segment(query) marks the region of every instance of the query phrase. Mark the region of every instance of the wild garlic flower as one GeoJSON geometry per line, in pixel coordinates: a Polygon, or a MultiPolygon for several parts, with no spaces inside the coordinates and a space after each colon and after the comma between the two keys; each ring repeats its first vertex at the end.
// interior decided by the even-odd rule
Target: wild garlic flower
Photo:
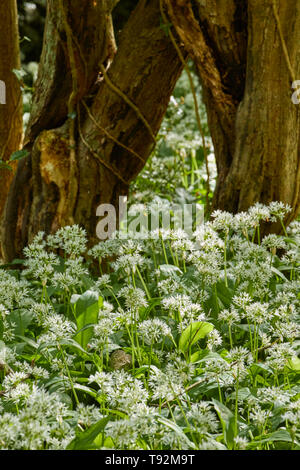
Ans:
{"type": "Polygon", "coordinates": [[[111,287],[111,281],[110,276],[109,274],[105,274],[101,276],[100,276],[95,283],[94,287],[96,288],[94,289],[100,289],[100,290],[107,287],[111,287]]]}
{"type": "Polygon", "coordinates": [[[213,251],[209,252],[201,251],[195,251],[189,255],[188,260],[190,262],[195,266],[200,275],[203,282],[208,285],[215,284],[219,279],[221,275],[222,255],[220,252],[213,251]]]}
{"type": "Polygon", "coordinates": [[[224,250],[224,241],[220,238],[218,234],[214,229],[212,225],[207,223],[198,227],[197,228],[194,234],[195,240],[195,246],[197,250],[212,251],[220,251],[224,250]]]}
{"type": "Polygon", "coordinates": [[[248,213],[252,219],[255,226],[260,225],[258,224],[262,221],[269,221],[271,216],[270,209],[266,206],[260,203],[257,203],[248,209],[248,213]]]}
{"type": "Polygon", "coordinates": [[[236,306],[244,310],[245,310],[246,307],[251,304],[252,300],[252,297],[247,293],[249,292],[240,292],[239,294],[234,296],[232,299],[232,303],[236,306]]]}
{"type": "Polygon", "coordinates": [[[300,253],[299,247],[294,247],[294,248],[287,250],[284,255],[280,258],[283,263],[291,264],[292,266],[295,265],[299,265],[300,253]]]}
{"type": "Polygon", "coordinates": [[[132,272],[134,273],[136,272],[136,268],[139,267],[143,266],[145,262],[145,260],[143,256],[137,253],[132,253],[134,254],[128,254],[119,256],[116,261],[112,263],[113,268],[117,271],[122,270],[129,276],[132,272]]]}
{"type": "Polygon", "coordinates": [[[5,390],[4,395],[5,399],[11,401],[16,404],[18,404],[29,396],[31,392],[30,385],[27,383],[23,383],[21,382],[17,384],[14,387],[7,390],[5,390]]]}
{"type": "Polygon", "coordinates": [[[156,418],[160,415],[159,414],[156,409],[147,405],[143,403],[139,403],[130,413],[130,420],[133,424],[135,428],[138,432],[140,437],[141,436],[144,438],[152,439],[158,431],[160,425],[156,422],[156,418]]]}
{"type": "Polygon", "coordinates": [[[167,337],[171,337],[171,330],[169,326],[163,321],[158,318],[156,318],[149,320],[145,320],[138,325],[138,332],[141,337],[146,344],[150,345],[154,343],[159,343],[163,341],[167,337]]]}
{"type": "Polygon", "coordinates": [[[178,380],[178,376],[175,377],[164,372],[156,367],[152,366],[151,374],[149,378],[149,386],[152,392],[152,399],[154,400],[159,399],[170,400],[174,399],[177,395],[182,395],[185,391],[183,383],[178,380]]]}
{"type": "Polygon", "coordinates": [[[288,343],[282,343],[278,344],[275,344],[269,348],[268,348],[267,353],[266,364],[278,371],[282,371],[287,364],[289,360],[295,356],[295,352],[292,346],[288,343]]]}
{"type": "Polygon", "coordinates": [[[18,281],[15,277],[1,269],[0,270],[0,294],[1,304],[6,310],[11,310],[16,307],[23,307],[29,304],[31,292],[30,288],[29,283],[25,280],[18,281]]]}
{"type": "Polygon", "coordinates": [[[56,271],[52,277],[52,278],[51,282],[53,286],[63,291],[70,292],[71,292],[73,287],[75,287],[78,283],[78,279],[67,272],[61,273],[56,271]]]}
{"type": "Polygon", "coordinates": [[[166,298],[162,300],[162,304],[165,309],[170,310],[178,310],[183,307],[186,303],[190,303],[190,298],[186,295],[178,295],[177,293],[177,295],[166,298]]]}
{"type": "Polygon", "coordinates": [[[287,230],[288,234],[295,237],[300,236],[300,221],[295,220],[291,222],[287,228],[287,230]]]}
{"type": "Polygon", "coordinates": [[[144,249],[140,240],[136,240],[132,239],[133,240],[126,240],[121,246],[120,244],[119,253],[121,255],[127,255],[141,253],[144,249]]]}
{"type": "Polygon", "coordinates": [[[189,441],[188,437],[183,433],[178,434],[177,432],[169,428],[165,427],[163,430],[161,440],[160,438],[161,443],[170,448],[170,449],[181,450],[186,450],[190,449],[194,447],[191,441],[189,441]]]}
{"type": "Polygon", "coordinates": [[[98,385],[101,396],[113,407],[118,407],[127,411],[134,410],[137,404],[146,404],[148,397],[148,393],[140,380],[136,379],[130,374],[122,370],[117,370],[110,373],[101,372],[97,372],[89,377],[89,382],[92,383],[94,382],[98,385]]]}
{"type": "Polygon", "coordinates": [[[247,237],[249,231],[253,229],[257,224],[257,220],[250,214],[246,212],[239,212],[233,216],[232,226],[233,230],[237,232],[241,232],[243,235],[247,237]]]}
{"type": "Polygon", "coordinates": [[[115,239],[108,239],[110,240],[103,241],[99,243],[92,248],[88,251],[88,255],[91,256],[96,259],[104,259],[119,254],[120,244],[119,240],[115,239]]]}
{"type": "Polygon", "coordinates": [[[118,297],[124,297],[125,301],[125,304],[128,309],[133,309],[131,310],[136,311],[143,307],[146,307],[148,304],[146,298],[145,293],[142,289],[138,288],[135,288],[131,286],[126,286],[121,289],[118,293],[118,297]]]}
{"type": "Polygon", "coordinates": [[[16,354],[14,349],[6,345],[2,342],[0,342],[0,369],[8,366],[8,367],[12,365],[16,362],[16,354]]]}
{"type": "Polygon", "coordinates": [[[54,309],[50,303],[44,304],[45,303],[33,302],[32,303],[29,310],[30,312],[33,316],[36,322],[40,325],[42,325],[45,319],[46,318],[51,315],[55,313],[54,309]]]}
{"type": "Polygon", "coordinates": [[[171,242],[171,246],[174,251],[178,252],[179,255],[185,259],[187,259],[188,253],[189,253],[194,250],[194,245],[192,241],[188,239],[182,239],[180,240],[174,240],[171,242]]]}
{"type": "Polygon", "coordinates": [[[219,423],[217,419],[216,412],[212,411],[212,407],[209,403],[202,401],[198,402],[200,403],[195,403],[191,405],[191,409],[187,413],[187,417],[189,421],[198,433],[204,434],[215,433],[219,427],[219,423]]]}
{"type": "Polygon", "coordinates": [[[222,337],[219,332],[215,329],[214,328],[207,336],[207,346],[208,350],[212,351],[216,348],[222,344],[222,337]]]}
{"type": "Polygon", "coordinates": [[[47,245],[54,249],[58,248],[63,250],[69,255],[73,257],[83,254],[86,250],[87,244],[87,235],[85,229],[81,228],[80,226],[75,224],[75,225],[63,227],[57,231],[54,235],[49,235],[47,238],[47,245]]]}
{"type": "Polygon", "coordinates": [[[238,450],[246,450],[248,443],[249,445],[249,440],[248,442],[247,438],[240,436],[236,436],[234,439],[235,445],[235,449],[238,450]]]}
{"type": "Polygon", "coordinates": [[[24,248],[24,253],[27,258],[24,264],[26,267],[22,274],[24,276],[31,276],[36,279],[40,280],[45,286],[50,278],[51,279],[54,273],[56,268],[60,263],[58,256],[53,253],[49,253],[43,249],[36,250],[32,248],[31,244],[28,249],[24,248]]]}
{"type": "Polygon", "coordinates": [[[252,420],[253,425],[257,426],[259,430],[263,429],[267,422],[271,414],[270,411],[264,410],[257,404],[255,406],[249,414],[249,418],[251,422],[252,420]]]}
{"type": "Polygon", "coordinates": [[[176,292],[180,292],[182,285],[180,282],[175,279],[171,278],[167,279],[165,279],[157,283],[158,290],[159,290],[162,296],[165,296],[175,294],[176,292]]]}
{"type": "Polygon", "coordinates": [[[239,312],[234,308],[229,309],[231,310],[225,309],[220,312],[219,311],[218,318],[219,320],[223,321],[230,326],[231,326],[234,324],[239,323],[241,318],[239,312]]]}
{"type": "MultiPolygon", "coordinates": [[[[74,366],[75,358],[74,356],[70,354],[64,353],[64,358],[60,357],[52,357],[50,361],[50,367],[51,371],[58,372],[65,371],[66,373],[66,366],[70,368],[74,366]]],[[[63,376],[67,383],[69,379],[65,374],[64,377],[61,373],[61,376],[63,376]]],[[[47,337],[45,337],[43,341],[47,341],[47,337]]]]}
{"type": "Polygon", "coordinates": [[[14,367],[18,368],[19,369],[24,373],[28,375],[28,377],[32,377],[36,379],[45,379],[49,378],[49,372],[45,368],[32,364],[22,361],[16,361],[14,365],[14,367]]]}
{"type": "Polygon", "coordinates": [[[292,208],[288,204],[284,204],[283,202],[274,201],[269,204],[269,210],[272,216],[276,217],[275,218],[283,220],[286,215],[290,212],[291,212],[292,208]]]}
{"type": "Polygon", "coordinates": [[[227,360],[231,363],[236,363],[234,362],[241,363],[252,363],[253,359],[251,354],[249,350],[246,348],[239,346],[231,349],[228,353],[226,357],[227,360]]]}
{"type": "Polygon", "coordinates": [[[61,340],[70,338],[75,333],[76,329],[76,325],[72,322],[68,320],[63,316],[56,313],[43,319],[44,332],[38,339],[38,343],[41,344],[44,342],[58,342],[61,340]]]}
{"type": "Polygon", "coordinates": [[[299,323],[288,321],[277,321],[271,328],[273,336],[276,337],[280,338],[281,342],[288,341],[292,341],[300,337],[300,327],[299,323]]]}
{"type": "Polygon", "coordinates": [[[68,409],[65,404],[60,401],[60,396],[54,392],[50,394],[43,389],[33,385],[30,388],[29,394],[23,397],[24,404],[24,408],[21,408],[17,416],[10,413],[5,413],[0,416],[0,448],[18,450],[42,450],[46,448],[65,448],[75,435],[74,431],[66,418],[70,418],[73,414],[68,409]]]}
{"type": "Polygon", "coordinates": [[[172,239],[171,238],[171,231],[170,229],[158,228],[159,229],[152,230],[150,233],[150,238],[153,240],[163,240],[163,241],[172,239]]]}
{"type": "Polygon", "coordinates": [[[191,362],[187,362],[186,360],[179,357],[174,353],[167,353],[167,362],[165,368],[164,366],[164,371],[168,377],[173,377],[173,381],[177,377],[179,382],[184,384],[189,381],[194,377],[195,373],[196,365],[191,362]]]}
{"type": "Polygon", "coordinates": [[[282,249],[286,249],[287,245],[283,237],[279,237],[281,236],[274,234],[270,234],[266,236],[265,236],[262,241],[262,246],[263,246],[267,248],[275,255],[277,250],[282,249]]]}
{"type": "Polygon", "coordinates": [[[227,386],[231,386],[234,382],[234,378],[232,372],[228,363],[220,356],[218,357],[209,357],[205,359],[205,365],[203,366],[203,370],[204,374],[203,379],[207,379],[210,382],[215,382],[220,385],[227,386]]]}
{"type": "Polygon", "coordinates": [[[128,448],[131,449],[135,449],[137,444],[136,443],[139,437],[138,430],[136,429],[135,424],[131,420],[123,419],[124,420],[111,421],[106,425],[105,432],[106,436],[112,438],[115,448],[120,449],[128,448]]]}
{"type": "Polygon", "coordinates": [[[261,303],[257,302],[246,306],[244,315],[249,321],[254,323],[257,324],[261,324],[268,321],[273,318],[272,317],[272,313],[269,309],[269,304],[267,303],[261,303]]]}
{"type": "Polygon", "coordinates": [[[84,258],[77,255],[76,259],[67,259],[65,263],[65,272],[77,280],[77,284],[80,280],[81,276],[88,276],[89,272],[86,266],[84,266],[84,258]]]}
{"type": "Polygon", "coordinates": [[[258,388],[257,393],[258,398],[260,403],[263,404],[273,404],[275,403],[281,406],[283,405],[287,405],[290,401],[292,396],[291,392],[287,390],[283,390],[283,389],[279,387],[272,386],[270,387],[264,387],[258,388]]]}
{"type": "Polygon", "coordinates": [[[298,399],[294,402],[290,402],[287,406],[286,408],[286,412],[282,415],[282,419],[286,421],[291,425],[292,425],[296,432],[300,427],[300,399],[298,399]]]}
{"type": "Polygon", "coordinates": [[[233,216],[231,213],[224,211],[219,210],[215,210],[212,214],[211,217],[214,219],[212,223],[212,227],[217,230],[223,231],[227,233],[228,233],[233,224],[233,216]]]}
{"type": "Polygon", "coordinates": [[[281,302],[283,303],[274,311],[274,317],[276,317],[281,321],[290,321],[297,318],[297,312],[294,305],[293,304],[288,302],[286,303],[281,302]]]}
{"type": "Polygon", "coordinates": [[[103,417],[102,413],[101,413],[99,408],[98,408],[94,405],[86,405],[82,403],[79,403],[76,407],[75,411],[78,422],[81,426],[89,427],[102,419],[103,417]]]}

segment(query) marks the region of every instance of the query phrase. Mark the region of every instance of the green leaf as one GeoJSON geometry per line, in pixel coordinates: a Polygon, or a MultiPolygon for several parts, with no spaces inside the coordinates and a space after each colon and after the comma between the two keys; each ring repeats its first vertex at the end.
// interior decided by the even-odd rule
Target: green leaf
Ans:
{"type": "Polygon", "coordinates": [[[3,168],[1,169],[5,169],[11,171],[12,171],[12,167],[4,161],[0,159],[0,169],[3,168]]]}
{"type": "Polygon", "coordinates": [[[24,342],[32,348],[32,349],[37,350],[39,346],[38,345],[38,344],[31,339],[21,335],[16,335],[16,337],[20,338],[24,342]]]}
{"type": "Polygon", "coordinates": [[[259,437],[254,439],[253,441],[248,444],[247,449],[249,449],[256,448],[258,444],[261,444],[269,442],[293,442],[292,438],[290,434],[287,430],[283,429],[281,429],[269,434],[266,434],[263,438],[259,437]]]}
{"type": "Polygon", "coordinates": [[[18,309],[11,311],[8,320],[11,324],[13,326],[14,332],[16,335],[25,336],[25,332],[26,328],[30,325],[33,319],[33,315],[34,314],[29,311],[21,309],[18,309]]]}
{"type": "Polygon", "coordinates": [[[96,398],[97,394],[95,391],[90,388],[86,386],[81,384],[76,383],[73,385],[76,390],[78,390],[82,391],[87,394],[93,397],[94,398],[96,398]]]}
{"type": "Polygon", "coordinates": [[[180,268],[176,266],[167,264],[164,264],[159,266],[159,270],[161,271],[162,275],[166,277],[166,278],[173,277],[177,278],[183,274],[180,268]]]}
{"type": "Polygon", "coordinates": [[[182,352],[186,352],[191,346],[201,339],[205,337],[208,333],[214,329],[214,327],[211,323],[205,322],[194,322],[187,327],[182,333],[179,340],[179,348],[182,352]]]}
{"type": "Polygon", "coordinates": [[[226,286],[225,281],[219,281],[217,284],[216,288],[217,290],[217,295],[219,299],[225,307],[225,308],[229,308],[230,305],[232,300],[233,295],[233,291],[229,288],[226,286]]]}
{"type": "Polygon", "coordinates": [[[294,357],[290,359],[289,358],[288,365],[287,363],[288,368],[295,372],[299,372],[300,370],[300,359],[298,357],[294,357]]]}
{"type": "Polygon", "coordinates": [[[224,439],[229,450],[233,449],[235,433],[235,418],[233,413],[223,404],[216,399],[212,399],[213,404],[216,411],[219,417],[222,426],[224,439]]]}
{"type": "Polygon", "coordinates": [[[277,275],[278,276],[285,281],[288,279],[278,270],[273,266],[271,266],[271,271],[277,275]]]}
{"type": "Polygon", "coordinates": [[[159,416],[158,418],[157,416],[157,421],[161,424],[162,424],[171,429],[183,439],[183,441],[185,441],[188,443],[189,447],[194,449],[196,448],[194,443],[189,440],[182,430],[177,424],[170,420],[161,416],[159,416]]]}
{"type": "Polygon", "coordinates": [[[24,150],[20,150],[13,153],[10,158],[10,161],[17,161],[22,159],[28,156],[29,154],[29,152],[28,151],[23,149],[24,150]]]}
{"type": "Polygon", "coordinates": [[[100,433],[104,431],[105,427],[110,420],[110,416],[102,419],[98,422],[93,425],[88,429],[80,434],[67,446],[67,450],[89,450],[93,449],[98,448],[99,444],[95,445],[94,443],[100,433]]]}
{"type": "Polygon", "coordinates": [[[103,300],[102,297],[99,297],[98,293],[94,291],[88,290],[84,294],[80,295],[74,294],[71,298],[70,302],[73,308],[78,330],[79,330],[76,335],[76,341],[86,350],[87,345],[93,334],[93,324],[96,324],[98,320],[98,313],[103,304],[103,300]]]}

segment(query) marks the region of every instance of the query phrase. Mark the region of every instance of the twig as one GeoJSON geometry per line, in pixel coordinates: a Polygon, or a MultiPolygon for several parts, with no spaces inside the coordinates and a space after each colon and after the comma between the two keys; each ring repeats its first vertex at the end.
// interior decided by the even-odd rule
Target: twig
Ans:
{"type": "Polygon", "coordinates": [[[79,107],[78,105],[78,131],[81,139],[83,143],[92,155],[101,162],[102,165],[104,166],[126,185],[129,186],[130,182],[126,181],[119,172],[103,159],[103,157],[98,154],[89,144],[84,137],[82,133],[80,122],[80,118],[79,107]]]}
{"type": "Polygon", "coordinates": [[[145,160],[137,153],[132,149],[128,147],[118,140],[96,121],[95,117],[92,114],[89,108],[85,102],[86,101],[82,100],[82,104],[83,104],[87,112],[89,117],[98,129],[102,132],[110,139],[118,145],[126,150],[130,153],[132,154],[144,163],[145,163],[145,160]]]}
{"type": "Polygon", "coordinates": [[[104,66],[101,63],[100,68],[100,69],[108,86],[117,94],[132,108],[148,130],[154,143],[156,143],[156,138],[151,127],[149,123],[143,115],[139,108],[132,102],[128,96],[121,91],[117,86],[113,84],[108,75],[104,66]]]}

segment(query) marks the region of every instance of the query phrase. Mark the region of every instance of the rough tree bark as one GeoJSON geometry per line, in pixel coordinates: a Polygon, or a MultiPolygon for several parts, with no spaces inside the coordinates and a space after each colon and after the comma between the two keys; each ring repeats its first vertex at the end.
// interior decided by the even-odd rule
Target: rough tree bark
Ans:
{"type": "Polygon", "coordinates": [[[268,203],[273,200],[282,201],[291,205],[293,210],[287,219],[287,223],[296,217],[300,210],[300,120],[299,107],[292,104],[292,81],[300,77],[300,3],[292,0],[199,0],[194,4],[189,0],[164,0],[165,7],[180,39],[194,60],[202,83],[210,130],[215,148],[218,171],[218,178],[213,207],[234,212],[245,210],[255,202],[268,203]]]}
{"type": "MultiPolygon", "coordinates": [[[[19,39],[18,30],[18,21],[16,0],[8,0],[0,3],[0,27],[1,31],[0,38],[0,79],[5,85],[6,95],[5,104],[0,104],[0,160],[5,162],[8,161],[12,153],[19,150],[21,144],[23,132],[22,117],[22,97],[20,84],[12,69],[20,69],[19,39]]],[[[2,215],[10,184],[13,177],[13,172],[0,167],[0,220],[2,215]]]]}
{"type": "Polygon", "coordinates": [[[124,29],[116,53],[111,20],[111,10],[118,1],[110,0],[101,1],[79,0],[60,1],[60,8],[57,8],[57,1],[49,0],[44,43],[33,107],[25,142],[26,147],[30,152],[30,156],[20,162],[7,201],[2,232],[3,251],[7,260],[13,259],[40,229],[49,233],[66,224],[77,223],[86,228],[92,242],[96,242],[96,209],[100,203],[111,203],[117,206],[119,195],[127,195],[129,184],[142,168],[152,149],[173,89],[182,69],[182,65],[172,44],[160,26],[159,0],[140,0],[124,29]]]}

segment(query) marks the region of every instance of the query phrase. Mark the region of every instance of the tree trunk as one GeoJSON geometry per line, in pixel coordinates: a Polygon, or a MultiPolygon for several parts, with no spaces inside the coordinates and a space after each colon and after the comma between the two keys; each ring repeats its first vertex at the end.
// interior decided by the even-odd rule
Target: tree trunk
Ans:
{"type": "Polygon", "coordinates": [[[274,200],[290,204],[293,209],[286,222],[293,220],[300,212],[300,161],[299,150],[300,136],[299,107],[292,103],[292,83],[300,74],[300,3],[293,0],[250,0],[246,2],[239,0],[199,0],[197,9],[192,7],[192,2],[180,0],[164,0],[169,16],[181,40],[195,61],[202,84],[210,129],[215,149],[218,171],[218,178],[213,207],[234,212],[245,210],[258,201],[266,204],[274,200]]]}
{"type": "Polygon", "coordinates": [[[100,203],[112,203],[117,207],[119,196],[127,194],[130,183],[143,167],[154,146],[155,138],[166,110],[171,93],[182,70],[182,65],[172,44],[160,26],[159,0],[140,0],[121,34],[118,50],[116,54],[110,12],[115,3],[111,0],[105,2],[73,1],[66,2],[65,12],[55,9],[53,0],[49,2],[43,51],[35,99],[25,144],[31,153],[30,157],[21,161],[8,198],[2,234],[2,239],[6,260],[15,257],[40,229],[49,233],[66,224],[77,223],[86,229],[92,243],[96,241],[96,209],[100,203]]]}
{"type": "MultiPolygon", "coordinates": [[[[18,30],[17,9],[16,0],[9,0],[0,3],[0,22],[1,26],[0,43],[0,67],[1,95],[3,99],[0,105],[0,159],[4,162],[8,161],[12,153],[19,150],[21,144],[23,131],[22,116],[22,99],[21,88],[13,69],[20,69],[19,39],[18,30]]],[[[2,167],[0,163],[0,183],[1,187],[0,196],[0,219],[3,212],[10,184],[14,173],[2,167]]]]}

